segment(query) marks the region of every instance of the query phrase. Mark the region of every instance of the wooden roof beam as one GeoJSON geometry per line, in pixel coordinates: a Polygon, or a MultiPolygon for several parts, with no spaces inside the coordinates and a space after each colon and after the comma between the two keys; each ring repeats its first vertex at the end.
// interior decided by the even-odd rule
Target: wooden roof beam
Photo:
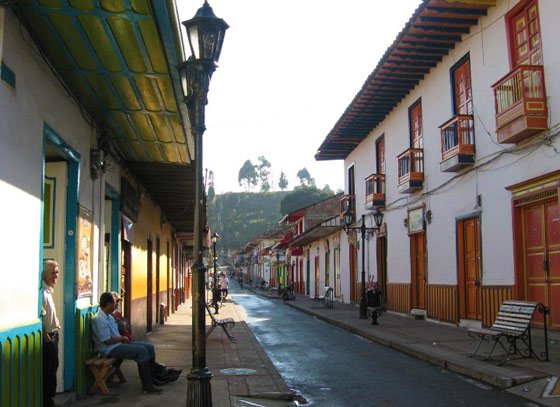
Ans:
{"type": "Polygon", "coordinates": [[[477,19],[460,18],[454,17],[440,17],[420,15],[419,17],[420,21],[430,23],[438,23],[458,25],[472,26],[478,23],[477,19]]]}
{"type": "Polygon", "coordinates": [[[440,13],[449,13],[463,15],[467,15],[478,16],[478,17],[487,15],[487,9],[483,8],[459,8],[453,7],[437,6],[427,5],[426,10],[430,11],[434,11],[440,13]]]}
{"type": "Polygon", "coordinates": [[[413,23],[413,29],[425,31],[452,33],[456,33],[465,34],[469,33],[470,29],[467,27],[458,27],[448,26],[428,25],[420,23],[413,23]]]}

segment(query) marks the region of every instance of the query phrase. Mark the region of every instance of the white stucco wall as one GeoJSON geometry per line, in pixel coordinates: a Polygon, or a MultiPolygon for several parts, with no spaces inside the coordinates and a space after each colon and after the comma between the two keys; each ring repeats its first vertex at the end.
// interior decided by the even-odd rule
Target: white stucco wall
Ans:
{"type": "MultiPolygon", "coordinates": [[[[523,152],[504,155],[492,165],[485,166],[452,180],[458,173],[441,172],[439,166],[441,150],[439,126],[453,116],[450,83],[450,70],[467,52],[470,57],[475,124],[476,154],[477,164],[505,149],[514,146],[510,144],[496,144],[494,100],[491,85],[510,71],[506,38],[506,25],[503,17],[517,2],[499,1],[470,33],[463,36],[463,42],[457,45],[359,146],[345,159],[345,168],[354,163],[355,169],[357,218],[364,212],[365,192],[364,179],[375,171],[375,142],[381,135],[385,135],[386,177],[386,203],[385,220],[387,224],[388,252],[388,282],[410,282],[410,243],[403,221],[407,216],[407,209],[423,204],[433,212],[433,221],[426,227],[428,284],[457,284],[456,247],[456,218],[481,210],[483,283],[487,285],[510,285],[514,283],[511,195],[504,187],[560,169],[560,158],[551,147],[541,146],[525,158],[523,152]],[[423,189],[413,194],[399,194],[397,188],[397,156],[409,147],[408,109],[420,97],[422,102],[425,179],[423,189]],[[479,193],[482,197],[482,207],[476,206],[476,198],[479,193]]],[[[556,44],[556,38],[560,37],[560,3],[552,0],[540,0],[539,7],[545,75],[550,117],[550,129],[560,122],[560,71],[557,67],[560,60],[560,50],[556,44]]],[[[343,272],[347,275],[347,245],[343,238],[341,245],[343,272]]],[[[375,270],[374,247],[370,247],[370,269],[375,270]]],[[[557,137],[554,141],[555,148],[560,151],[560,142],[557,137]]],[[[358,263],[362,260],[359,252],[358,263]]]]}
{"type": "MultiPolygon", "coordinates": [[[[39,258],[42,241],[40,234],[42,220],[41,216],[42,184],[43,134],[44,125],[48,124],[64,141],[80,154],[79,204],[94,212],[94,259],[100,259],[99,244],[102,231],[98,228],[103,222],[104,179],[91,180],[89,169],[89,152],[91,142],[96,136],[71,97],[67,94],[44,62],[40,53],[33,47],[33,43],[10,10],[6,12],[3,26],[1,22],[4,10],[0,9],[0,45],[2,59],[16,74],[16,90],[1,82],[0,88],[0,193],[2,197],[0,219],[4,232],[0,238],[0,244],[4,266],[2,273],[8,284],[0,284],[0,329],[32,322],[38,318],[40,264],[39,258]]],[[[120,189],[118,168],[112,173],[105,176],[116,190],[120,189]]],[[[98,261],[93,261],[93,275],[98,276],[98,261]]]]}

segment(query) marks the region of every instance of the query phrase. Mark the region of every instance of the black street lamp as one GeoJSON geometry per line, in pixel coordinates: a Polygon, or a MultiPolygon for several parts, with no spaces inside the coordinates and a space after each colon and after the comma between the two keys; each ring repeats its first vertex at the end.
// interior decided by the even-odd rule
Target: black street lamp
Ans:
{"type": "Polygon", "coordinates": [[[378,231],[383,222],[383,213],[377,208],[373,215],[376,227],[366,227],[365,222],[365,214],[362,214],[361,219],[361,225],[356,227],[351,227],[354,216],[348,205],[343,215],[343,224],[348,235],[350,230],[360,230],[361,234],[362,269],[361,276],[361,294],[359,314],[360,319],[367,319],[367,305],[365,283],[365,237],[368,232],[374,232],[378,231]]]}
{"type": "Polygon", "coordinates": [[[219,314],[218,310],[219,308],[219,302],[221,298],[221,292],[218,287],[218,281],[217,283],[218,278],[217,267],[217,258],[216,245],[220,238],[217,232],[214,232],[211,237],[211,241],[213,246],[213,267],[214,271],[213,286],[213,305],[215,309],[215,314],[219,314]]]}
{"type": "Polygon", "coordinates": [[[229,25],[223,20],[216,17],[206,0],[192,19],[182,22],[185,26],[192,55],[178,67],[186,97],[185,99],[192,130],[195,141],[195,192],[194,247],[195,265],[193,273],[192,292],[193,296],[192,303],[192,368],[188,375],[187,402],[187,407],[201,407],[212,406],[211,387],[210,382],[212,375],[206,365],[205,288],[205,281],[206,269],[203,259],[203,232],[204,228],[203,221],[203,168],[202,164],[203,152],[202,136],[205,130],[205,106],[211,77],[217,66],[223,42],[225,32],[229,25]]]}

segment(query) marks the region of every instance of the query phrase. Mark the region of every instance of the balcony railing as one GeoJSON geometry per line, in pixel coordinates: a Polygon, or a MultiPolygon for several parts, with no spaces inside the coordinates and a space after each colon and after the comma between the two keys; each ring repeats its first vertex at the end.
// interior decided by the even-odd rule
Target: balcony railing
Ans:
{"type": "Polygon", "coordinates": [[[398,156],[398,188],[399,192],[404,193],[412,192],[422,188],[424,178],[423,159],[423,149],[419,148],[410,148],[398,156]]]}
{"type": "Polygon", "coordinates": [[[365,209],[372,209],[378,206],[385,206],[385,174],[373,174],[366,178],[365,183],[366,191],[366,195],[365,209]]]}
{"type": "Polygon", "coordinates": [[[493,87],[495,99],[496,119],[496,125],[499,143],[515,143],[547,129],[548,115],[543,65],[521,65],[498,81],[493,87]]]}
{"type": "Polygon", "coordinates": [[[350,208],[350,210],[353,216],[353,220],[354,220],[356,215],[355,204],[355,195],[351,194],[346,194],[341,197],[340,202],[340,216],[341,220],[342,220],[347,208],[350,208]]]}
{"type": "Polygon", "coordinates": [[[441,139],[442,159],[440,166],[441,171],[457,171],[468,165],[474,163],[475,150],[474,139],[474,121],[472,115],[461,115],[459,114],[440,126],[441,139]]]}

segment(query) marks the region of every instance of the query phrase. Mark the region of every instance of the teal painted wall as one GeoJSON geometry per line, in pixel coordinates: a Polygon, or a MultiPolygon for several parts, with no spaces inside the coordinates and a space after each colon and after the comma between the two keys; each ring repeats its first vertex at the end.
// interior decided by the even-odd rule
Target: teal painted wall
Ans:
{"type": "Polygon", "coordinates": [[[32,324],[0,332],[0,407],[17,407],[42,406],[42,344],[41,321],[32,324]]]}

